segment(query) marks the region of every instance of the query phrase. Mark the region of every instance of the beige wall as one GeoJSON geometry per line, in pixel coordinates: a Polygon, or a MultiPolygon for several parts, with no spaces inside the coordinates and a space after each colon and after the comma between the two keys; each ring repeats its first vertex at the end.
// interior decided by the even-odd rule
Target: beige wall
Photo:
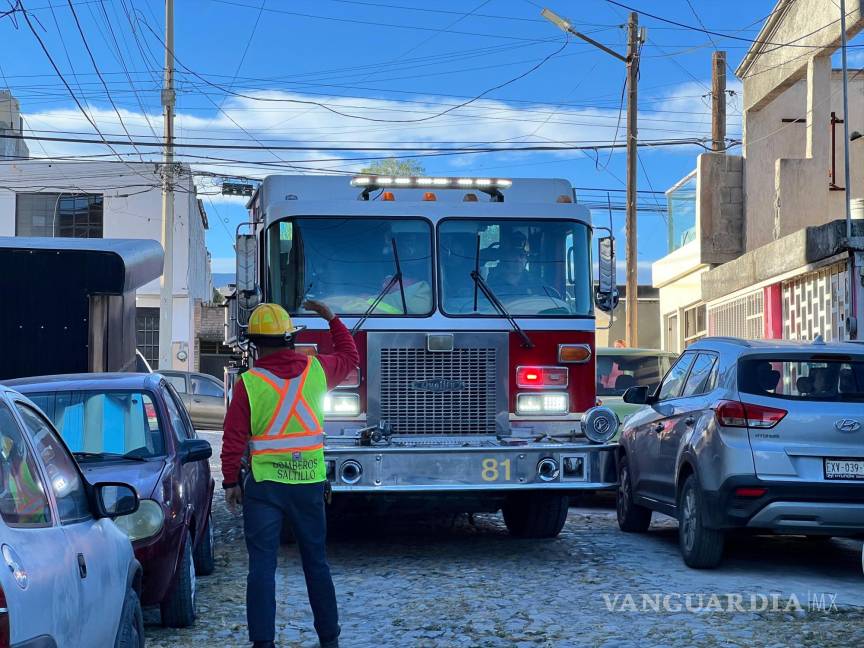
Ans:
{"type": "MultiPolygon", "coordinates": [[[[658,299],[640,299],[638,301],[638,346],[641,348],[660,349],[660,304],[658,299]]],[[[609,329],[609,315],[600,311],[596,312],[596,345],[600,347],[613,345],[615,341],[625,339],[626,302],[623,298],[614,312],[614,319],[609,329]]]]}
{"type": "MultiPolygon", "coordinates": [[[[845,191],[829,191],[829,171],[831,167],[831,135],[830,116],[832,111],[842,120],[842,74],[838,71],[831,72],[828,56],[811,61],[807,77],[784,91],[758,111],[749,111],[745,114],[746,132],[744,154],[746,161],[744,166],[746,199],[745,210],[745,249],[749,251],[807,226],[823,224],[845,216],[845,191]],[[813,114],[812,124],[783,123],[781,119],[808,119],[813,114]],[[808,94],[808,81],[814,85],[808,94]]],[[[864,131],[864,71],[849,84],[850,131],[864,131]]],[[[864,198],[864,143],[857,141],[850,144],[853,198],[864,198]]],[[[837,123],[835,130],[836,184],[844,185],[843,126],[837,123]]]]}

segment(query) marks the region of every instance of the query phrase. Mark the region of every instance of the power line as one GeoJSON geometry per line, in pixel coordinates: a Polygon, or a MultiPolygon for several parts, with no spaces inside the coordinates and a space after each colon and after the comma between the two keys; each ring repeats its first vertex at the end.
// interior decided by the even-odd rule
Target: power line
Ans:
{"type": "MultiPolygon", "coordinates": [[[[402,120],[379,119],[346,113],[320,102],[294,99],[260,97],[234,92],[208,80],[181,62],[173,52],[173,57],[177,64],[204,83],[230,95],[255,101],[299,104],[316,106],[343,117],[367,121],[385,123],[414,123],[432,120],[474,103],[493,91],[498,90],[524,78],[535,71],[552,58],[564,50],[570,40],[566,36],[560,48],[547,55],[532,67],[521,74],[486,90],[468,100],[450,107],[436,114],[416,119],[402,120]]],[[[158,39],[159,37],[145,20],[144,23],[158,39]]]]}
{"type": "MultiPolygon", "coordinates": [[[[751,45],[771,45],[777,48],[788,47],[798,47],[811,49],[821,49],[821,46],[811,45],[800,45],[796,43],[838,23],[839,19],[816,29],[787,43],[777,43],[764,40],[752,39],[731,34],[689,25],[642,10],[620,2],[616,0],[604,0],[608,3],[629,10],[665,23],[675,25],[682,28],[727,39],[745,42],[751,45]]],[[[775,50],[763,50],[764,54],[775,50]]],[[[852,15],[851,11],[846,15],[852,15]]],[[[864,46],[852,46],[856,47],[864,47],[864,46]]]]}
{"type": "MultiPolygon", "coordinates": [[[[291,145],[263,146],[191,143],[175,143],[177,148],[229,150],[251,150],[328,151],[417,151],[417,148],[392,147],[308,146],[291,145]]],[[[430,147],[428,151],[443,152],[503,152],[607,149],[624,147],[621,143],[598,143],[579,145],[556,146],[536,145],[517,147],[485,147],[480,149],[464,147],[430,147]]],[[[141,146],[161,148],[165,146],[164,142],[132,140],[128,141],[120,140],[92,139],[37,136],[9,133],[2,133],[0,138],[87,144],[102,144],[107,145],[116,144],[141,146]]],[[[691,139],[641,140],[645,147],[657,147],[683,145],[693,145],[704,146],[706,139],[691,139]]]]}

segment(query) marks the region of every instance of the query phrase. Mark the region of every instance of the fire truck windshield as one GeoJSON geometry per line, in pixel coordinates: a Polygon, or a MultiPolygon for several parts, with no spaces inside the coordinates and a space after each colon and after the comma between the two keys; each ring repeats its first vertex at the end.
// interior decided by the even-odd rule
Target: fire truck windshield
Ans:
{"type": "Polygon", "coordinates": [[[449,315],[499,314],[481,290],[475,299],[475,284],[470,273],[476,269],[505,308],[512,316],[589,316],[592,312],[590,259],[589,252],[590,236],[588,226],[578,221],[490,219],[474,220],[453,218],[443,221],[439,226],[442,309],[449,315]]]}
{"type": "MultiPolygon", "coordinates": [[[[294,314],[303,312],[301,305],[305,299],[323,300],[339,315],[361,316],[367,311],[396,272],[393,248],[398,250],[408,316],[428,315],[433,311],[432,270],[432,228],[426,220],[411,218],[386,218],[300,217],[274,224],[268,232],[269,290],[272,297],[294,314]]],[[[381,300],[371,315],[405,316],[400,287],[397,283],[381,300]]]]}

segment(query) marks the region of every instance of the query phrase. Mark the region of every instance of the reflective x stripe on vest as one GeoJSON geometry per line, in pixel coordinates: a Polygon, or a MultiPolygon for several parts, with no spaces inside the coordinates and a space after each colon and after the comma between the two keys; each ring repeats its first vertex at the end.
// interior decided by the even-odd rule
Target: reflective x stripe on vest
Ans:
{"type": "Polygon", "coordinates": [[[326,474],[323,453],[324,434],[320,422],[323,418],[323,401],[327,388],[325,375],[317,359],[307,358],[306,368],[299,377],[284,380],[266,369],[255,368],[243,374],[242,378],[249,398],[251,418],[251,431],[250,450],[253,476],[258,481],[266,480],[287,483],[310,483],[324,481],[326,474]]]}

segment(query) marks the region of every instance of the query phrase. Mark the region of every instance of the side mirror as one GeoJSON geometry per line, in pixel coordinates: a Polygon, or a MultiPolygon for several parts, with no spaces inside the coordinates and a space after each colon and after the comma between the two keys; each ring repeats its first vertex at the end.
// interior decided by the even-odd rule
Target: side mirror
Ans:
{"type": "Polygon", "coordinates": [[[605,312],[610,312],[618,306],[619,296],[617,285],[615,252],[614,247],[614,237],[608,236],[598,239],[598,267],[599,271],[598,286],[595,295],[595,303],[599,309],[605,312]]]}
{"type": "Polygon", "coordinates": [[[181,444],[179,454],[180,459],[183,464],[201,461],[209,459],[212,454],[212,449],[208,441],[201,439],[186,439],[181,444]]]}
{"type": "Polygon", "coordinates": [[[139,507],[139,499],[137,493],[133,487],[128,484],[105,482],[96,484],[93,488],[95,493],[96,515],[101,518],[114,518],[135,513],[139,507]]]}
{"type": "MultiPolygon", "coordinates": [[[[238,234],[236,238],[236,272],[235,276],[237,303],[243,311],[251,311],[260,301],[258,288],[257,273],[258,253],[256,236],[252,234],[238,234]]],[[[239,324],[246,324],[245,319],[239,324]]]]}
{"type": "Polygon", "coordinates": [[[629,388],[623,393],[623,402],[630,404],[644,405],[649,403],[650,399],[647,386],[634,386],[629,388]]]}

